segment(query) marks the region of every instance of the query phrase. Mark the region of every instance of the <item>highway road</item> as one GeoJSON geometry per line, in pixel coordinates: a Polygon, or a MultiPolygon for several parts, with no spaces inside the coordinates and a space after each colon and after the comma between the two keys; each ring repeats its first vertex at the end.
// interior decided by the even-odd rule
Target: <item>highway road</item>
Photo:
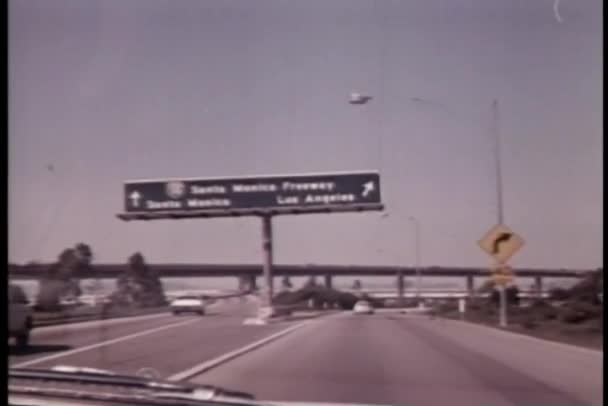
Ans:
{"type": "Polygon", "coordinates": [[[9,365],[38,368],[45,368],[61,365],[84,366],[110,370],[121,373],[134,374],[142,368],[154,368],[163,378],[187,369],[199,361],[213,358],[270,335],[292,324],[288,322],[275,325],[261,326],[243,326],[243,320],[255,313],[255,306],[251,301],[243,302],[235,298],[212,305],[205,316],[192,315],[174,316],[169,313],[150,316],[146,316],[39,328],[32,331],[31,348],[20,352],[14,346],[9,344],[9,365]]]}
{"type": "Polygon", "coordinates": [[[420,316],[377,314],[373,316],[342,315],[314,322],[280,339],[197,377],[192,381],[236,388],[250,392],[264,400],[348,402],[395,405],[481,405],[502,406],[545,405],[560,406],[569,405],[602,405],[602,353],[574,349],[455,321],[433,320],[420,316]]]}
{"type": "Polygon", "coordinates": [[[542,341],[456,321],[431,320],[423,316],[408,316],[395,313],[380,313],[369,316],[357,316],[345,313],[302,321],[292,321],[260,326],[244,325],[243,321],[254,309],[253,303],[231,300],[215,305],[209,317],[160,315],[121,320],[42,328],[33,335],[33,350],[19,354],[10,349],[9,363],[16,366],[47,367],[62,364],[96,367],[134,374],[141,368],[153,368],[164,378],[180,376],[185,371],[254,342],[295,326],[300,327],[271,342],[190,378],[194,382],[212,384],[250,392],[265,400],[345,402],[394,405],[422,405],[439,404],[460,405],[598,405],[602,404],[602,353],[542,341]]]}

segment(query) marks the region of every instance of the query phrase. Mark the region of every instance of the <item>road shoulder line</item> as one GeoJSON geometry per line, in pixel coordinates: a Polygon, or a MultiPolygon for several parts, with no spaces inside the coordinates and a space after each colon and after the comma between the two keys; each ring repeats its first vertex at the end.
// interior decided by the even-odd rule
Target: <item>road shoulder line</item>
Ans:
{"type": "Polygon", "coordinates": [[[200,374],[208,371],[213,368],[217,367],[240,356],[250,352],[274,341],[312,322],[313,321],[305,321],[289,327],[262,339],[232,351],[210,360],[206,361],[191,368],[168,377],[167,380],[172,381],[180,381],[188,379],[200,374]]]}

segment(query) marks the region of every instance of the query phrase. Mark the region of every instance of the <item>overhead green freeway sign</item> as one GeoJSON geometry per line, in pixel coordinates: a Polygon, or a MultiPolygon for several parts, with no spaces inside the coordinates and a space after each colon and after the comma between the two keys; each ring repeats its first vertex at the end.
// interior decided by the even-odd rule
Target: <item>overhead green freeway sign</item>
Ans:
{"type": "Polygon", "coordinates": [[[162,218],[230,216],[272,214],[292,214],[345,211],[382,210],[379,173],[363,172],[267,176],[251,176],[235,178],[220,178],[145,180],[127,181],[124,185],[124,213],[118,215],[124,220],[162,218]]]}

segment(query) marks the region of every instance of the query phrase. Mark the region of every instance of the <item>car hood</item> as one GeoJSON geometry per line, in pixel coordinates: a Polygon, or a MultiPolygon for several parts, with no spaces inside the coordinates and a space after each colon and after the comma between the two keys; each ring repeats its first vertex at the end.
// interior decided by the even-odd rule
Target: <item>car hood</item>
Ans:
{"type": "Polygon", "coordinates": [[[270,401],[261,401],[260,403],[266,406],[389,406],[387,405],[360,403],[343,403],[321,402],[292,402],[270,401]]]}
{"type": "MultiPolygon", "coordinates": [[[[350,403],[312,402],[293,402],[271,401],[262,401],[258,400],[250,403],[245,403],[242,405],[261,406],[387,406],[389,405],[372,404],[350,403]]],[[[14,402],[18,401],[21,403],[28,404],[34,406],[66,406],[66,401],[62,399],[43,398],[43,402],[40,398],[33,397],[26,395],[17,395],[17,396],[9,394],[9,400],[14,402]]],[[[83,405],[88,405],[93,403],[86,402],[82,402],[83,405]]],[[[68,404],[75,404],[71,400],[68,404]]]]}

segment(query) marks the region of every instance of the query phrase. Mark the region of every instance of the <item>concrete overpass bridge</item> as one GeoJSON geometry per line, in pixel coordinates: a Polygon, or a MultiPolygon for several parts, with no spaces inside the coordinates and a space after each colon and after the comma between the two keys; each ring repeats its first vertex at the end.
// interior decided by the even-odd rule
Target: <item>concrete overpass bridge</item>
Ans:
{"type": "MultiPolygon", "coordinates": [[[[273,276],[394,276],[400,273],[406,276],[412,276],[418,274],[415,267],[383,266],[339,265],[278,265],[273,265],[273,276]]],[[[263,271],[261,265],[253,264],[148,264],[149,268],[154,271],[161,277],[217,277],[262,276],[263,271]]],[[[433,267],[420,267],[420,274],[425,277],[462,277],[471,276],[486,277],[490,274],[488,268],[462,267],[433,267]]],[[[546,277],[581,278],[594,270],[520,268],[513,270],[518,277],[546,277]]],[[[79,274],[78,278],[98,278],[113,279],[120,275],[128,266],[127,264],[94,264],[91,268],[79,274]]],[[[31,264],[21,265],[9,264],[9,276],[18,279],[36,279],[49,270],[51,264],[31,264]]]]}
{"type": "MultiPolygon", "coordinates": [[[[282,265],[278,264],[273,266],[273,275],[277,277],[287,276],[300,277],[314,276],[323,278],[326,286],[331,287],[333,276],[361,277],[366,276],[391,276],[397,278],[397,286],[404,286],[403,280],[407,276],[415,276],[418,272],[415,267],[380,266],[342,265],[282,265]]],[[[162,277],[236,277],[244,285],[251,287],[256,287],[256,278],[263,276],[263,269],[261,265],[253,264],[148,264],[149,268],[162,277]]],[[[455,277],[466,278],[467,292],[473,293],[474,289],[474,277],[488,277],[490,273],[487,268],[462,267],[421,267],[418,273],[423,277],[455,277]]],[[[535,282],[535,290],[542,291],[542,279],[548,277],[568,278],[579,279],[593,271],[590,270],[544,269],[521,268],[513,270],[517,278],[533,278],[535,282]]],[[[84,279],[114,279],[124,272],[128,265],[124,264],[94,264],[90,269],[80,272],[78,277],[84,279]]],[[[9,264],[9,278],[16,280],[36,280],[47,273],[51,264],[37,264],[17,265],[9,264]]]]}

